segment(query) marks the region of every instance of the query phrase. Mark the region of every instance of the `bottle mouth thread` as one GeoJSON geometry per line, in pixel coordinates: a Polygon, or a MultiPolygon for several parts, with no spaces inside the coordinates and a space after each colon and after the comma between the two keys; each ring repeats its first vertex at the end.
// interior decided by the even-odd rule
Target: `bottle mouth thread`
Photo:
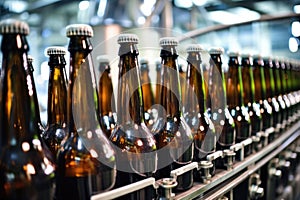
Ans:
{"type": "Polygon", "coordinates": [[[13,19],[8,19],[0,21],[0,34],[21,34],[28,35],[29,33],[29,25],[25,22],[19,20],[13,19]]]}

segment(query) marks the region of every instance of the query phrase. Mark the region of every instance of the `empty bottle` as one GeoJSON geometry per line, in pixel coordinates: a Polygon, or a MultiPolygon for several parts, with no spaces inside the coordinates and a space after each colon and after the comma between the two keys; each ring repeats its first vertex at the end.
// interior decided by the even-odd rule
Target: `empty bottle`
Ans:
{"type": "Polygon", "coordinates": [[[67,106],[67,137],[58,152],[57,160],[56,199],[90,199],[91,195],[99,193],[108,190],[114,186],[115,180],[115,153],[108,140],[100,127],[97,116],[98,94],[96,87],[96,82],[91,54],[92,46],[90,39],[93,35],[93,30],[89,25],[83,24],[73,24],[66,27],[66,34],[69,38],[69,43],[68,50],[70,53],[70,61],[67,106]]]}
{"type": "Polygon", "coordinates": [[[24,22],[12,19],[8,19],[0,22],[0,32],[2,35],[1,49],[3,58],[1,73],[1,86],[0,119],[1,154],[0,161],[0,193],[1,199],[53,199],[54,195],[54,183],[55,173],[54,175],[55,166],[45,155],[45,151],[40,138],[41,132],[38,122],[39,117],[37,111],[38,103],[32,98],[33,92],[33,80],[27,71],[29,67],[27,59],[29,48],[26,37],[29,33],[29,26],[24,22]]]}

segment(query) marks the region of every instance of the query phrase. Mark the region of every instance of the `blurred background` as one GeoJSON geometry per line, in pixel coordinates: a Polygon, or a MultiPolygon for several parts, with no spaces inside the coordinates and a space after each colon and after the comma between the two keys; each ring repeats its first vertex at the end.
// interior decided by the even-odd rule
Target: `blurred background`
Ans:
{"type": "MultiPolygon", "coordinates": [[[[180,40],[182,56],[179,60],[184,66],[185,62],[184,44],[198,43],[207,48],[214,46],[222,46],[226,51],[233,50],[244,52],[260,53],[264,55],[278,56],[290,58],[299,59],[300,19],[300,0],[274,0],[270,1],[260,0],[141,0],[86,0],[82,1],[60,0],[0,0],[0,20],[8,18],[16,18],[27,22],[31,28],[28,40],[30,47],[30,53],[34,58],[33,66],[38,95],[41,106],[41,120],[46,121],[47,85],[49,70],[47,57],[44,52],[46,48],[53,45],[66,46],[69,40],[65,35],[65,26],[74,23],[86,23],[92,25],[95,33],[92,39],[94,48],[93,57],[97,80],[99,77],[97,56],[106,54],[111,61],[112,73],[116,85],[117,73],[117,57],[118,45],[116,41],[116,36],[123,31],[135,32],[140,37],[140,58],[149,60],[150,73],[155,73],[155,64],[160,60],[158,51],[159,47],[158,41],[161,36],[175,36],[180,40]],[[147,49],[142,47],[152,47],[147,49]]],[[[0,54],[0,63],[2,59],[0,54]]]]}

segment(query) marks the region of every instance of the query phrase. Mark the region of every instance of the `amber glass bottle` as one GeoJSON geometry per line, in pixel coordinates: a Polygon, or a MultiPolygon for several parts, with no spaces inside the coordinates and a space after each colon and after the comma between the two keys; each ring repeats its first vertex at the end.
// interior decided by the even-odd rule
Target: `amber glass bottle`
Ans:
{"type": "MultiPolygon", "coordinates": [[[[137,48],[138,38],[135,34],[122,34],[118,36],[119,50],[119,75],[117,109],[117,125],[110,138],[115,147],[117,154],[117,176],[116,187],[124,186],[153,176],[157,169],[157,161],[156,142],[154,137],[147,127],[144,120],[143,96],[140,79],[140,72],[138,58],[139,53],[137,48]]],[[[155,198],[155,192],[152,186],[146,188],[122,197],[122,199],[151,199],[155,198]]]]}
{"type": "MultiPolygon", "coordinates": [[[[235,124],[236,134],[236,142],[240,142],[251,137],[251,126],[250,117],[248,112],[247,103],[245,107],[243,96],[244,90],[242,79],[242,73],[239,61],[239,52],[230,52],[228,56],[229,56],[229,60],[228,65],[229,67],[227,75],[226,83],[227,103],[229,111],[234,120],[235,124]]],[[[245,155],[249,155],[251,153],[251,149],[248,145],[245,149],[245,155]]]]}
{"type": "MultiPolygon", "coordinates": [[[[188,56],[187,57],[187,75],[186,79],[187,83],[186,94],[186,98],[189,101],[184,104],[185,110],[184,116],[187,123],[191,129],[194,139],[194,161],[199,162],[203,160],[206,160],[206,156],[210,153],[215,152],[216,148],[216,138],[214,126],[211,120],[208,116],[206,105],[206,93],[201,62],[202,64],[201,53],[205,51],[198,45],[190,45],[187,49],[188,56]]],[[[194,175],[195,179],[200,177],[199,173],[194,175]]],[[[214,174],[214,168],[211,173],[214,174]]]]}
{"type": "MultiPolygon", "coordinates": [[[[178,56],[176,48],[178,41],[172,37],[165,37],[160,39],[161,51],[160,50],[161,64],[161,78],[159,82],[161,86],[161,90],[159,98],[159,102],[160,106],[158,112],[159,119],[157,121],[154,125],[152,131],[155,134],[159,149],[158,158],[159,167],[158,178],[165,178],[170,177],[170,171],[178,168],[192,162],[194,149],[192,133],[183,116],[182,111],[179,75],[179,71],[177,63],[177,58],[178,56]]],[[[178,183],[176,190],[185,190],[191,187],[193,183],[193,173],[190,171],[176,178],[178,183]]]]}
{"type": "Polygon", "coordinates": [[[244,104],[245,104],[249,114],[251,123],[251,136],[253,136],[254,140],[253,150],[258,150],[259,146],[258,140],[255,140],[257,135],[262,129],[262,117],[260,111],[260,107],[259,103],[255,101],[255,86],[252,68],[252,60],[250,55],[248,54],[243,54],[241,55],[242,59],[241,62],[242,68],[241,72],[242,70],[243,90],[243,98],[244,104]]]}
{"type": "Polygon", "coordinates": [[[112,80],[110,71],[111,71],[109,60],[103,56],[98,56],[97,59],[99,63],[99,67],[100,75],[98,87],[99,97],[99,112],[100,124],[101,128],[108,138],[109,138],[114,129],[116,124],[115,113],[116,112],[115,105],[115,98],[113,88],[112,80]]]}
{"type": "Polygon", "coordinates": [[[287,59],[285,61],[285,66],[286,66],[284,71],[284,75],[286,84],[286,95],[288,99],[290,102],[289,116],[288,120],[290,124],[293,122],[293,116],[295,103],[296,101],[294,95],[292,94],[292,90],[291,67],[290,61],[291,60],[287,59]]]}
{"type": "Polygon", "coordinates": [[[60,147],[61,143],[66,136],[65,130],[67,121],[67,87],[65,67],[66,63],[65,58],[66,51],[64,47],[53,46],[46,49],[48,57],[49,55],[49,60],[48,64],[50,68],[50,71],[48,85],[48,91],[47,120],[47,124],[45,130],[43,134],[43,139],[55,158],[56,158],[58,150],[60,147]]]}
{"type": "Polygon", "coordinates": [[[1,199],[53,199],[54,191],[54,166],[45,155],[45,152],[40,139],[41,131],[37,122],[39,118],[37,115],[37,104],[32,97],[33,91],[33,82],[32,77],[28,76],[28,63],[27,58],[29,47],[26,36],[29,32],[29,28],[26,23],[16,20],[8,19],[0,22],[0,32],[2,35],[1,49],[3,58],[2,62],[1,77],[1,87],[0,118],[1,155],[0,160],[0,195],[1,199]]]}
{"type": "Polygon", "coordinates": [[[283,98],[281,77],[280,70],[280,63],[278,59],[276,57],[274,60],[273,74],[275,85],[275,94],[280,107],[280,116],[281,116],[279,120],[280,126],[280,130],[282,130],[285,128],[286,124],[286,114],[287,114],[286,110],[286,106],[285,102],[283,98]]]}
{"type": "Polygon", "coordinates": [[[264,63],[262,57],[259,55],[254,55],[253,58],[253,71],[255,87],[255,101],[259,103],[262,117],[262,122],[263,126],[262,127],[262,131],[264,131],[265,135],[266,136],[271,133],[270,129],[272,124],[273,119],[272,118],[272,108],[269,103],[266,96],[266,85],[264,73],[264,63]]]}
{"type": "Polygon", "coordinates": [[[287,89],[286,78],[285,73],[286,67],[285,63],[283,59],[279,59],[279,70],[281,85],[281,92],[283,100],[284,101],[286,106],[285,110],[284,121],[285,127],[286,129],[289,125],[289,121],[290,111],[291,103],[287,95],[287,89]]]}
{"type": "Polygon", "coordinates": [[[81,24],[73,24],[66,27],[66,33],[69,38],[70,66],[67,103],[67,137],[58,152],[57,164],[56,199],[90,199],[91,195],[96,194],[109,189],[113,187],[115,180],[115,155],[114,151],[105,135],[100,128],[99,122],[97,116],[98,95],[97,91],[93,65],[91,55],[92,47],[90,39],[93,35],[93,30],[89,25],[81,24]]]}
{"type": "Polygon", "coordinates": [[[212,48],[209,50],[210,58],[209,85],[210,103],[209,107],[210,109],[210,117],[214,125],[216,131],[217,141],[217,150],[228,149],[231,145],[235,144],[236,138],[236,133],[234,120],[229,112],[226,100],[227,100],[226,89],[226,83],[222,66],[222,60],[221,56],[224,51],[222,48],[212,48]]]}
{"type": "Polygon", "coordinates": [[[274,64],[273,60],[269,57],[270,58],[264,58],[264,68],[263,68],[266,86],[266,97],[269,104],[271,105],[272,109],[272,117],[273,121],[271,121],[271,125],[269,125],[275,129],[269,136],[269,141],[270,143],[273,139],[274,140],[276,132],[278,126],[279,126],[280,114],[280,107],[278,102],[276,98],[275,97],[275,83],[272,69],[273,71],[274,64]]]}
{"type": "Polygon", "coordinates": [[[145,123],[150,130],[154,122],[154,119],[152,111],[152,107],[155,103],[154,102],[154,96],[152,88],[152,86],[149,74],[149,65],[147,60],[141,60],[140,64],[141,76],[141,83],[143,95],[144,108],[145,116],[145,123]]]}

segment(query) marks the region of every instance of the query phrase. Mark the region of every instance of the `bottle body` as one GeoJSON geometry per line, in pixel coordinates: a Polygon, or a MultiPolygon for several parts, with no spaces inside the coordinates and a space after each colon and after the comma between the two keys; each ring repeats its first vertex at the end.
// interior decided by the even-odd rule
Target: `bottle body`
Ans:
{"type": "Polygon", "coordinates": [[[1,76],[1,83],[2,87],[1,94],[1,130],[1,147],[0,170],[0,193],[1,199],[53,199],[54,195],[54,188],[55,186],[54,177],[55,166],[47,157],[40,138],[41,132],[38,122],[39,116],[37,116],[37,103],[29,94],[33,94],[32,87],[32,79],[27,77],[27,70],[28,66],[27,55],[29,48],[26,37],[29,32],[28,24],[15,20],[5,20],[0,23],[2,38],[1,49],[3,57],[1,76]]]}
{"type": "Polygon", "coordinates": [[[209,104],[210,112],[210,117],[214,125],[216,131],[217,141],[217,150],[228,149],[231,145],[235,144],[236,137],[235,124],[233,119],[228,109],[226,101],[227,101],[226,92],[226,84],[224,74],[222,67],[222,62],[221,58],[222,50],[215,51],[215,48],[209,51],[211,56],[210,61],[209,84],[209,88],[210,100],[209,104]]]}
{"type": "Polygon", "coordinates": [[[107,138],[109,138],[114,129],[116,124],[115,115],[116,110],[115,107],[115,98],[113,90],[113,86],[111,77],[109,61],[107,60],[108,61],[103,61],[99,63],[100,72],[99,87],[99,112],[100,124],[101,128],[104,132],[106,134],[107,138]]]}
{"type": "MultiPolygon", "coordinates": [[[[111,142],[115,145],[115,150],[117,153],[117,176],[116,187],[124,186],[153,176],[157,168],[157,161],[156,142],[154,137],[146,126],[144,119],[143,92],[141,87],[139,66],[138,63],[138,50],[136,44],[139,42],[137,36],[133,34],[120,34],[118,41],[120,45],[119,52],[119,76],[118,91],[117,114],[117,125],[110,138],[111,142]]],[[[151,186],[121,197],[118,199],[156,199],[156,192],[151,186]]]]}
{"type": "MultiPolygon", "coordinates": [[[[233,118],[235,123],[236,135],[236,142],[241,142],[246,139],[248,139],[251,135],[251,128],[250,117],[247,109],[244,104],[242,96],[243,92],[243,86],[241,74],[241,70],[238,58],[238,54],[234,52],[229,54],[229,68],[226,87],[227,98],[227,102],[228,108],[233,118]]],[[[249,155],[251,152],[251,148],[246,147],[245,151],[245,155],[249,155]]]]}
{"type": "Polygon", "coordinates": [[[65,72],[65,66],[66,64],[64,56],[66,52],[64,48],[60,47],[50,47],[46,50],[49,56],[49,60],[48,65],[50,66],[50,70],[48,88],[48,95],[47,114],[48,118],[47,121],[47,125],[43,134],[42,137],[51,152],[53,157],[56,158],[57,153],[63,140],[66,136],[65,130],[67,123],[67,86],[65,72]]]}
{"type": "Polygon", "coordinates": [[[98,95],[96,87],[91,55],[92,47],[89,37],[92,37],[92,29],[89,25],[76,24],[67,26],[67,35],[70,39],[68,49],[70,53],[70,69],[67,104],[67,137],[58,152],[57,164],[58,162],[57,176],[56,199],[64,199],[72,197],[74,199],[89,199],[91,195],[99,193],[110,189],[114,186],[115,180],[115,153],[108,140],[100,128],[99,122],[97,117],[98,95]]]}
{"type": "MultiPolygon", "coordinates": [[[[181,112],[181,97],[179,75],[177,64],[177,57],[178,57],[176,49],[177,41],[172,38],[161,38],[160,43],[162,47],[160,54],[161,60],[161,68],[160,91],[159,102],[160,106],[158,110],[158,119],[151,130],[155,135],[158,146],[159,152],[158,156],[159,170],[157,174],[158,178],[169,178],[171,170],[176,169],[189,163],[192,162],[194,150],[193,137],[191,130],[187,124],[181,112]]],[[[193,172],[188,172],[177,178],[178,185],[176,186],[175,190],[185,190],[191,187],[193,183],[193,172]]]]}

